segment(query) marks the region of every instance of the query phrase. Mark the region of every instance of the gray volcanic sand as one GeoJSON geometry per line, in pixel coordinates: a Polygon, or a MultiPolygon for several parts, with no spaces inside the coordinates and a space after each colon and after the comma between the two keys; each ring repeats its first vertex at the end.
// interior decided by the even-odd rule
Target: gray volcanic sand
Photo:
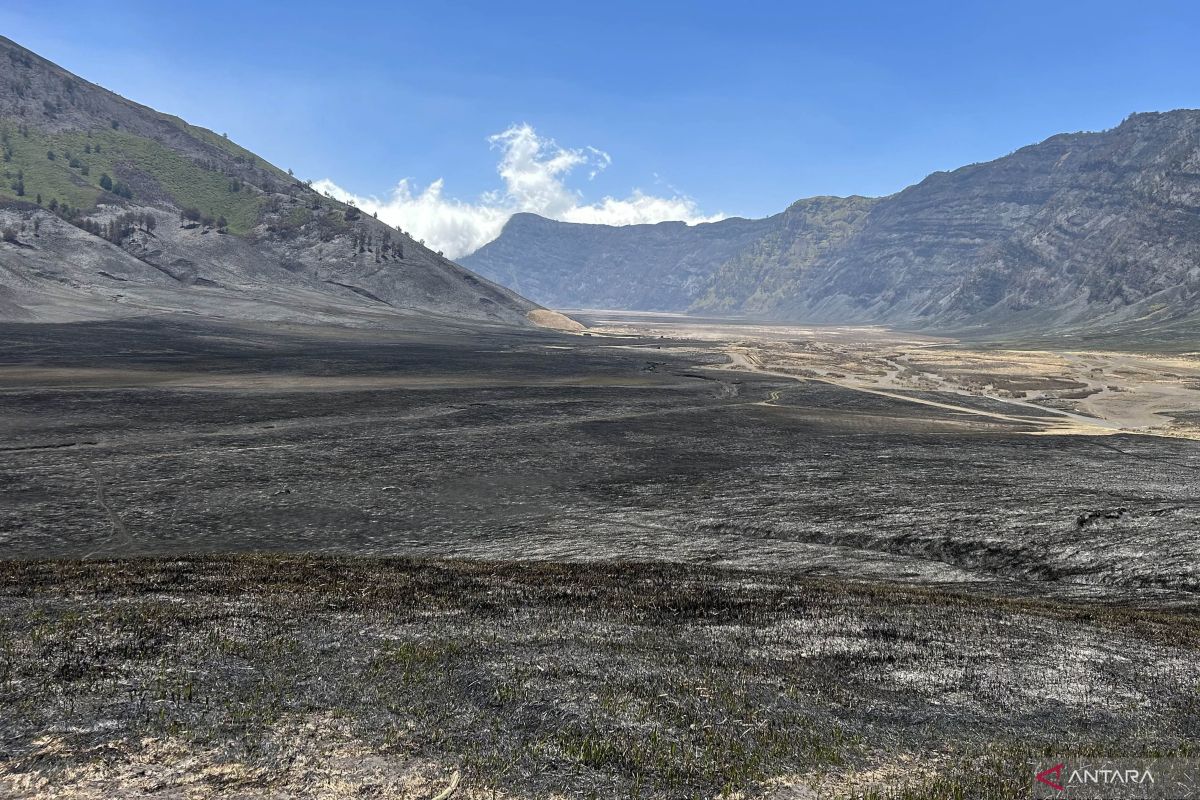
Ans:
{"type": "Polygon", "coordinates": [[[499,332],[210,329],[178,322],[8,327],[0,347],[0,541],[9,557],[90,557],[245,551],[558,559],[658,559],[940,581],[1054,581],[1054,589],[1115,592],[1153,587],[1195,592],[1200,574],[1199,445],[1190,441],[1130,436],[1030,436],[1034,422],[977,415],[814,382],[714,369],[728,359],[687,342],[499,332]]]}

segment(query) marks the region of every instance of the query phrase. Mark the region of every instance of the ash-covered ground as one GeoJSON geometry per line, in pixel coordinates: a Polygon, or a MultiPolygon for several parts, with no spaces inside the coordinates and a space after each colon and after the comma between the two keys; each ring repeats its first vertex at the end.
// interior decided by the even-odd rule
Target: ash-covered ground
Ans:
{"type": "Polygon", "coordinates": [[[1200,680],[1195,597],[1200,584],[1200,442],[1162,436],[1053,434],[1053,411],[923,388],[911,396],[732,368],[726,343],[643,334],[593,336],[413,325],[406,331],[227,326],[176,320],[5,326],[0,333],[0,545],[5,553],[0,681],[0,787],[24,796],[434,796],[458,770],[461,796],[780,796],[1024,796],[1023,758],[1044,751],[1186,754],[1196,739],[1200,680]]]}

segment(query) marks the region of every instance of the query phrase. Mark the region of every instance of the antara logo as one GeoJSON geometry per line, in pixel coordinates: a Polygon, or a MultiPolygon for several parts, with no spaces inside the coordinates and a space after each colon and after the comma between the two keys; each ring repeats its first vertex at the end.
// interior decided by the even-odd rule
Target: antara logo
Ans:
{"type": "Polygon", "coordinates": [[[1065,787],[1060,783],[1062,770],[1066,767],[1064,763],[1060,763],[1052,767],[1041,772],[1036,775],[1036,780],[1050,786],[1059,791],[1063,791],[1065,787]]]}
{"type": "Polygon", "coordinates": [[[1059,763],[1036,774],[1036,780],[1058,791],[1063,791],[1072,786],[1099,785],[1136,785],[1153,784],[1155,780],[1151,770],[1098,768],[1073,769],[1069,772],[1064,784],[1063,773],[1066,768],[1065,763],[1059,763]]]}

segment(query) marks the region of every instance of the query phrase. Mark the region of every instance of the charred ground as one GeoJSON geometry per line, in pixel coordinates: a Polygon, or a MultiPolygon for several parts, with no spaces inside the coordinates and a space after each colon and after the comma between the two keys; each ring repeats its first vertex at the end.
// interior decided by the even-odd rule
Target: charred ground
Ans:
{"type": "Polygon", "coordinates": [[[0,540],[9,559],[2,567],[3,780],[18,793],[105,796],[181,792],[246,795],[435,794],[457,768],[465,795],[710,797],[722,791],[804,798],[818,787],[904,796],[1021,796],[1026,756],[1044,751],[1185,753],[1197,734],[1197,443],[1153,436],[1037,436],[1038,420],[988,418],[813,381],[734,371],[709,343],[642,336],[579,336],[412,323],[407,331],[230,326],[168,320],[4,327],[0,343],[0,540]]]}

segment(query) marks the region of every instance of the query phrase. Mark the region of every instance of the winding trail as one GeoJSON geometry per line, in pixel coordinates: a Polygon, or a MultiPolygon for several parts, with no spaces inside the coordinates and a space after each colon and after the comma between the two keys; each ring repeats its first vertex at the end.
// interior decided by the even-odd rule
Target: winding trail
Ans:
{"type": "Polygon", "coordinates": [[[127,527],[109,503],[106,496],[104,483],[93,466],[91,472],[96,485],[96,500],[103,509],[113,528],[113,533],[103,546],[95,549],[82,556],[83,560],[89,559],[104,549],[111,549],[118,539],[127,546],[132,546],[134,541],[127,527]]]}
{"type": "MultiPolygon", "coordinates": [[[[1037,426],[1038,430],[1025,431],[1031,435],[1084,435],[1091,436],[1127,433],[1114,423],[1104,420],[1090,418],[1064,411],[1034,406],[1015,400],[992,398],[988,399],[1019,407],[1030,407],[1039,411],[1039,416],[1010,415],[863,386],[826,377],[799,376],[766,368],[757,357],[736,346],[729,346],[724,351],[732,362],[725,369],[753,372],[802,382],[814,381],[856,391],[925,406],[1028,426],[1037,426]],[[1047,412],[1054,417],[1046,417],[1047,412]]],[[[779,390],[772,392],[768,401],[762,401],[762,405],[776,405],[780,394],[779,390]]]]}

